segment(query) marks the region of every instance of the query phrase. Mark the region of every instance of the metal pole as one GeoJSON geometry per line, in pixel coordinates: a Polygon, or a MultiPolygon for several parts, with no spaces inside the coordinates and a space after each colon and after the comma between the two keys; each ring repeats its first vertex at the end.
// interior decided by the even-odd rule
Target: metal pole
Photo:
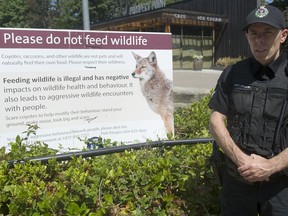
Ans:
{"type": "Polygon", "coordinates": [[[193,138],[195,139],[179,140],[166,140],[150,142],[134,144],[128,145],[118,146],[107,148],[102,148],[94,150],[74,152],[55,155],[45,156],[27,159],[23,159],[15,161],[12,161],[8,162],[10,168],[13,168],[15,164],[24,164],[28,161],[33,162],[39,162],[43,164],[47,164],[49,159],[55,158],[57,162],[58,161],[68,161],[72,159],[74,157],[79,157],[81,156],[83,158],[92,157],[110,154],[123,152],[127,150],[138,150],[147,148],[166,147],[170,147],[178,145],[185,145],[206,144],[214,141],[214,139],[212,138],[193,138]]]}
{"type": "Polygon", "coordinates": [[[83,21],[83,29],[86,30],[90,30],[90,26],[89,13],[89,5],[88,0],[82,0],[82,5],[83,21]]]}

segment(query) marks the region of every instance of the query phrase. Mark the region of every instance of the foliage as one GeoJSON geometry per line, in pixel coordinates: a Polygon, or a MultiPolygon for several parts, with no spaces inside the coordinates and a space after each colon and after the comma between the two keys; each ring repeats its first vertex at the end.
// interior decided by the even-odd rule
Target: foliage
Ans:
{"type": "MultiPolygon", "coordinates": [[[[82,24],[83,20],[82,13],[82,1],[76,0],[0,0],[0,27],[23,28],[31,28],[76,29],[82,29],[82,24]]],[[[127,15],[129,6],[147,2],[147,0],[128,0],[124,1],[116,0],[89,0],[89,11],[91,24],[127,15]]],[[[166,4],[177,2],[177,0],[167,0],[166,4]]]]}
{"type": "Polygon", "coordinates": [[[82,6],[81,1],[77,0],[68,0],[70,1],[64,0],[54,0],[49,11],[50,19],[50,28],[72,29],[79,28],[82,24],[82,6]]]}
{"type": "Polygon", "coordinates": [[[21,2],[26,2],[26,9],[25,14],[26,12],[25,18],[25,22],[28,27],[43,28],[47,28],[49,25],[50,20],[48,19],[50,18],[49,14],[50,4],[50,0],[27,0],[21,2]]]}
{"type": "MultiPolygon", "coordinates": [[[[25,28],[49,28],[60,29],[58,28],[67,29],[82,29],[82,24],[83,20],[82,15],[82,3],[78,0],[0,0],[0,27],[25,28]]],[[[117,18],[128,15],[129,9],[130,6],[142,3],[147,3],[147,0],[124,0],[126,1],[118,0],[89,0],[89,11],[91,24],[93,24],[104,21],[117,18]]],[[[284,11],[286,19],[288,14],[286,6],[287,4],[287,0],[285,1],[274,1],[273,4],[284,11]]],[[[182,1],[180,0],[166,0],[166,5],[182,1]]]]}
{"type": "MultiPolygon", "coordinates": [[[[49,149],[43,143],[37,142],[33,145],[25,144],[25,138],[16,137],[16,142],[10,143],[12,152],[6,153],[4,148],[0,153],[0,188],[0,214],[19,215],[100,215],[172,215],[214,215],[220,212],[217,204],[218,186],[214,178],[209,162],[209,157],[211,153],[211,145],[200,144],[192,146],[182,145],[166,148],[146,148],[136,151],[129,151],[84,159],[74,157],[70,162],[58,162],[53,158],[46,164],[34,163],[30,162],[14,164],[14,168],[9,168],[8,160],[15,160],[40,155],[55,154],[54,150],[49,149]]],[[[209,113],[207,105],[210,95],[185,108],[179,108],[175,113],[175,123],[178,139],[183,138],[204,137],[208,135],[208,119],[209,113]]],[[[35,133],[36,127],[30,125],[25,134],[35,133]]],[[[106,149],[113,145],[109,140],[105,140],[103,145],[106,149]]]]}
{"type": "Polygon", "coordinates": [[[81,1],[77,0],[52,0],[54,1],[48,0],[0,0],[0,27],[37,28],[74,28],[79,27],[82,22],[82,16],[81,1]]]}
{"type": "Polygon", "coordinates": [[[219,67],[224,68],[230,65],[232,65],[243,59],[243,57],[240,57],[240,56],[236,58],[227,57],[219,58],[216,62],[216,66],[219,67]]]}
{"type": "Polygon", "coordinates": [[[208,125],[211,112],[208,108],[208,103],[210,99],[212,93],[211,91],[210,95],[204,96],[200,101],[192,103],[188,106],[176,109],[175,113],[174,114],[176,133],[176,139],[183,139],[199,137],[208,137],[208,125]]]}
{"type": "Polygon", "coordinates": [[[0,0],[0,26],[3,27],[13,27],[17,28],[18,27],[30,27],[26,24],[26,20],[25,16],[28,12],[28,9],[24,1],[20,0],[12,0],[14,1],[6,0],[0,0]]]}
{"type": "Polygon", "coordinates": [[[53,155],[57,153],[57,150],[52,149],[48,147],[48,145],[42,142],[38,141],[35,142],[31,144],[27,144],[26,141],[27,141],[30,134],[36,134],[36,130],[38,129],[38,125],[28,125],[28,127],[27,131],[23,132],[27,135],[23,138],[19,135],[16,137],[15,142],[11,142],[10,145],[9,143],[11,151],[8,152],[3,159],[1,154],[0,156],[0,160],[5,159],[13,160],[17,160],[21,159],[21,160],[38,156],[42,156],[53,155]]]}

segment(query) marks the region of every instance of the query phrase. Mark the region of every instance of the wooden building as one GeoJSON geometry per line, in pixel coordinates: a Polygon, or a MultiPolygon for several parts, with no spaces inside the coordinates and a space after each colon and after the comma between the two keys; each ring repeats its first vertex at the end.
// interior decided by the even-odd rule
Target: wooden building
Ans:
{"type": "Polygon", "coordinates": [[[203,56],[204,68],[211,68],[220,57],[243,57],[249,55],[249,48],[242,28],[247,14],[257,6],[257,0],[187,0],[172,4],[165,5],[165,0],[151,0],[144,4],[133,7],[130,11],[126,11],[126,15],[116,19],[95,24],[91,26],[91,30],[124,31],[138,31],[161,32],[171,32],[173,43],[173,65],[174,69],[191,69],[193,66],[193,56],[203,56]],[[153,4],[159,6],[151,9],[153,4]]]}

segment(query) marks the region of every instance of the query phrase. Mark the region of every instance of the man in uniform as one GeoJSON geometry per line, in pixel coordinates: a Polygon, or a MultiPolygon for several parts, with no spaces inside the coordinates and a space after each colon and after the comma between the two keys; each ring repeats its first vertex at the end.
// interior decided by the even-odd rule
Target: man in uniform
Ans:
{"type": "Polygon", "coordinates": [[[246,35],[253,57],[248,58],[224,69],[218,81],[209,105],[212,110],[209,127],[213,137],[225,155],[225,167],[223,175],[220,199],[222,216],[288,216],[288,210],[288,84],[288,73],[287,60],[281,51],[281,46],[285,41],[288,34],[283,13],[275,7],[268,5],[254,9],[246,18],[246,24],[243,29],[246,35]]]}

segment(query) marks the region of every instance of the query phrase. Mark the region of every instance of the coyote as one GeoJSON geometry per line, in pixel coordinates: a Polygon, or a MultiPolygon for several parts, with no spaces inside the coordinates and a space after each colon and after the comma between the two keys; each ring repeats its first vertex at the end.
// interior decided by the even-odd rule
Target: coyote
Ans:
{"type": "Polygon", "coordinates": [[[136,68],[132,75],[134,78],[138,78],[139,80],[141,90],[148,104],[153,111],[161,116],[167,133],[174,135],[174,122],[173,109],[174,111],[173,98],[172,81],[168,79],[165,75],[160,69],[158,65],[156,56],[155,52],[151,52],[149,56],[144,58],[133,52],[132,53],[136,61],[136,68]]]}

